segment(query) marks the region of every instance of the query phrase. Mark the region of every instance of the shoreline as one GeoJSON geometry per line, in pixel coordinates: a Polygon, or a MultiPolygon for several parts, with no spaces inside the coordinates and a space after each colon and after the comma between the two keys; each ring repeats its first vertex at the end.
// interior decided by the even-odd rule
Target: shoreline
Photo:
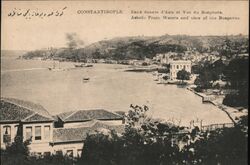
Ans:
{"type": "MultiPolygon", "coordinates": [[[[219,109],[226,113],[226,114],[232,122],[235,125],[237,121],[236,120],[237,118],[245,115],[249,113],[247,112],[248,113],[241,112],[237,109],[233,107],[230,107],[223,104],[217,103],[216,103],[214,99],[214,101],[210,100],[206,101],[204,101],[213,105],[219,109]],[[233,113],[235,114],[236,112],[236,115],[233,115],[233,113]]],[[[207,95],[199,92],[197,92],[192,89],[188,87],[186,89],[190,91],[203,99],[206,97],[207,97],[207,95]]]]}

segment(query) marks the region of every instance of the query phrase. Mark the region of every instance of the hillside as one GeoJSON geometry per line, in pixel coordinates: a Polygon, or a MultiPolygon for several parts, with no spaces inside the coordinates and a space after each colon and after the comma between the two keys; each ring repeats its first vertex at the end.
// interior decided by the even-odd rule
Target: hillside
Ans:
{"type": "MultiPolygon", "coordinates": [[[[207,52],[217,51],[222,54],[230,54],[231,52],[236,53],[244,53],[248,52],[248,37],[243,35],[227,36],[198,36],[176,35],[164,35],[162,36],[157,36],[147,37],[143,36],[129,37],[119,37],[108,40],[104,40],[97,42],[91,44],[85,47],[76,50],[62,49],[56,51],[54,57],[58,57],[63,58],[74,60],[76,61],[80,59],[93,58],[97,59],[101,58],[108,59],[120,60],[127,59],[142,59],[145,57],[150,58],[154,57],[158,53],[164,53],[169,51],[182,53],[187,50],[196,50],[200,52],[200,53],[207,52]]],[[[27,58],[37,56],[42,56],[44,55],[43,51],[38,54],[34,53],[27,53],[25,57],[27,58]]]]}

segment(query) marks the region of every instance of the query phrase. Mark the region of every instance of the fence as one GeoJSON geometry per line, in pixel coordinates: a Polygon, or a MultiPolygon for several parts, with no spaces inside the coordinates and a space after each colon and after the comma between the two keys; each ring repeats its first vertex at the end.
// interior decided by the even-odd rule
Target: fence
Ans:
{"type": "Polygon", "coordinates": [[[204,131],[209,131],[214,130],[220,128],[226,128],[224,127],[229,128],[234,126],[234,123],[223,123],[221,124],[217,124],[205,125],[201,127],[201,130],[204,131]]]}

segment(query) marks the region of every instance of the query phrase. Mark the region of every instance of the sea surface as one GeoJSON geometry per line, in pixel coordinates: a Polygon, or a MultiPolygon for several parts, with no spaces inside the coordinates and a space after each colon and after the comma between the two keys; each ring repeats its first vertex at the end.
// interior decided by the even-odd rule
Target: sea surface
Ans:
{"type": "Polygon", "coordinates": [[[92,67],[86,68],[74,68],[74,63],[68,62],[60,62],[33,60],[18,60],[13,57],[3,56],[1,59],[1,96],[21,99],[31,101],[42,105],[53,115],[63,112],[82,109],[97,109],[101,108],[113,111],[129,111],[130,104],[147,105],[150,109],[148,113],[148,117],[159,118],[179,124],[188,126],[191,120],[202,120],[203,125],[215,123],[220,123],[231,122],[226,114],[212,104],[202,104],[202,98],[184,88],[181,88],[174,85],[169,85],[157,84],[157,81],[154,81],[155,77],[150,73],[137,73],[124,71],[130,66],[114,64],[96,64],[92,67]],[[51,71],[47,68],[54,66],[65,69],[60,71],[51,71]],[[89,77],[89,81],[82,80],[89,77]]]}

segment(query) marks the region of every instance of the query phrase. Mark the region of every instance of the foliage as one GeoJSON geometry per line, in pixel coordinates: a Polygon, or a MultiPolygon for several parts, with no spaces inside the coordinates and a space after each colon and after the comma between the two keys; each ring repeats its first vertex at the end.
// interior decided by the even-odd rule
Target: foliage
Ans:
{"type": "Polygon", "coordinates": [[[207,89],[212,88],[212,83],[217,80],[220,80],[223,75],[226,66],[225,65],[222,61],[223,60],[218,60],[211,64],[207,62],[196,66],[196,71],[199,75],[196,79],[194,83],[198,87],[201,89],[207,89]]]}
{"type": "Polygon", "coordinates": [[[97,134],[93,135],[89,135],[85,141],[81,160],[78,164],[102,165],[100,164],[115,165],[124,165],[128,164],[133,165],[162,165],[166,164],[177,165],[215,165],[219,164],[224,165],[228,165],[247,164],[247,135],[248,131],[247,126],[248,122],[246,117],[240,118],[236,126],[232,128],[224,128],[211,131],[202,131],[195,127],[192,131],[184,132],[184,128],[168,123],[160,122],[147,117],[145,113],[149,110],[147,106],[140,107],[131,105],[131,110],[126,115],[126,128],[123,135],[119,136],[113,132],[111,135],[97,134]]]}
{"type": "Polygon", "coordinates": [[[64,154],[61,152],[57,152],[56,154],[50,155],[46,155],[42,157],[32,156],[30,156],[29,163],[31,165],[35,164],[38,165],[56,165],[54,164],[59,165],[70,165],[74,164],[77,160],[73,159],[73,158],[66,155],[62,155],[64,154]]]}
{"type": "Polygon", "coordinates": [[[191,75],[190,73],[183,69],[177,72],[177,78],[178,80],[182,80],[182,82],[185,80],[189,80],[191,75]]]}
{"type": "Polygon", "coordinates": [[[226,165],[247,164],[247,139],[246,134],[237,127],[232,127],[234,128],[229,128],[217,129],[213,131],[208,131],[204,133],[200,132],[199,137],[195,142],[191,143],[184,148],[184,152],[187,157],[188,155],[187,164],[197,164],[204,165],[202,164],[211,165],[218,165],[216,164],[226,165]]]}
{"type": "Polygon", "coordinates": [[[131,105],[131,108],[125,116],[126,125],[125,126],[125,131],[123,135],[119,136],[113,132],[111,135],[97,134],[93,135],[89,135],[84,142],[83,154],[80,163],[81,164],[99,165],[103,164],[111,165],[109,164],[118,165],[138,165],[143,164],[148,165],[155,164],[159,164],[171,162],[178,162],[179,148],[172,140],[173,134],[178,132],[181,128],[156,121],[151,119],[146,116],[146,112],[148,111],[148,106],[135,106],[131,105]]]}
{"type": "Polygon", "coordinates": [[[249,60],[247,59],[235,59],[231,61],[230,61],[229,65],[226,67],[225,72],[226,80],[230,82],[231,83],[231,87],[236,88],[238,88],[243,85],[243,86],[247,86],[249,71],[249,60]]]}
{"type": "Polygon", "coordinates": [[[1,164],[5,165],[9,165],[18,164],[23,165],[28,164],[29,160],[29,150],[28,145],[30,144],[31,140],[32,139],[27,140],[23,142],[23,140],[22,136],[18,135],[15,138],[13,143],[11,144],[7,144],[5,150],[1,150],[1,159],[2,163],[1,164]]]}
{"type": "Polygon", "coordinates": [[[248,59],[233,59],[226,68],[225,73],[226,80],[230,82],[230,88],[232,88],[238,90],[238,93],[236,94],[230,94],[226,95],[225,99],[223,100],[223,104],[230,106],[237,107],[239,106],[248,107],[248,86],[249,64],[248,59]]]}

